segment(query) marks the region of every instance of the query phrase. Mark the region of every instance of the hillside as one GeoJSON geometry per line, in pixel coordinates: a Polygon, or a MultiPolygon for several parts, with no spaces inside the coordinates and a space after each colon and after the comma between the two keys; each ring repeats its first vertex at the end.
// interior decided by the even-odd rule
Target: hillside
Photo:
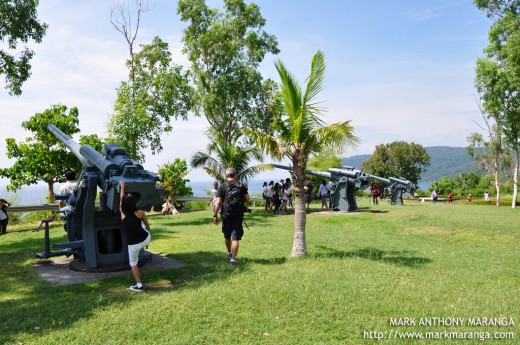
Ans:
{"type": "MultiPolygon", "coordinates": [[[[430,165],[421,177],[421,181],[425,182],[429,182],[441,179],[444,175],[450,178],[462,173],[473,172],[482,174],[482,171],[478,169],[473,158],[468,155],[466,148],[462,147],[436,146],[426,147],[425,148],[431,158],[430,165]]],[[[342,165],[352,166],[359,169],[364,161],[368,159],[371,155],[356,155],[343,160],[342,165]]]]}

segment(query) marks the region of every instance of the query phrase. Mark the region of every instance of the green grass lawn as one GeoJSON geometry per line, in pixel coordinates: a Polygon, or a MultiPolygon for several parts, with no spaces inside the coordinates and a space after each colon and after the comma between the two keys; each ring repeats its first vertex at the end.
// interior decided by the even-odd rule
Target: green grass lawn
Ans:
{"type": "MultiPolygon", "coordinates": [[[[307,218],[308,258],[290,258],[294,228],[292,215],[274,216],[258,209],[246,216],[249,229],[242,240],[237,267],[231,267],[227,261],[220,227],[213,225],[211,211],[191,212],[173,216],[150,218],[153,239],[149,249],[181,261],[186,265],[180,269],[143,272],[144,285],[157,286],[154,290],[139,294],[126,290],[134,282],[129,270],[124,276],[88,283],[56,287],[39,278],[32,266],[32,254],[43,249],[43,232],[17,231],[0,237],[0,271],[3,282],[0,287],[0,343],[15,344],[368,344],[376,343],[437,344],[520,344],[520,250],[519,211],[506,207],[409,203],[404,206],[369,206],[366,198],[359,203],[362,212],[347,214],[319,214],[317,204],[307,218]],[[514,332],[515,340],[443,339],[439,340],[369,339],[369,335],[395,336],[397,332],[445,332],[483,333],[514,332]],[[513,318],[515,326],[468,326],[467,318],[513,318]],[[463,326],[418,326],[419,318],[465,318],[463,326]],[[416,326],[391,326],[390,318],[415,318],[416,326]]],[[[53,242],[63,242],[65,234],[61,226],[51,230],[53,242]]]]}

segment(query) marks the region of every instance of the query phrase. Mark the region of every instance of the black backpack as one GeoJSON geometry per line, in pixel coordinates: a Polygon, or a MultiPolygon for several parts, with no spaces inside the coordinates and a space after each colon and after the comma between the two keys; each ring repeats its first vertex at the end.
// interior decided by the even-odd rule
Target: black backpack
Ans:
{"type": "Polygon", "coordinates": [[[243,185],[236,181],[229,181],[227,184],[227,190],[224,198],[223,205],[223,212],[224,216],[236,216],[243,215],[245,210],[244,199],[243,185]]]}

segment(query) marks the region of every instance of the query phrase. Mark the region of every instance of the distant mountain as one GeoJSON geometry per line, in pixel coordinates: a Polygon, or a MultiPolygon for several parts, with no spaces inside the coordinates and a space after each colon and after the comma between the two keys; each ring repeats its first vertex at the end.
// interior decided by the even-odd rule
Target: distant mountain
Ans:
{"type": "MultiPolygon", "coordinates": [[[[473,172],[479,174],[483,174],[483,171],[479,169],[472,157],[468,155],[466,148],[462,147],[436,146],[426,147],[425,148],[431,158],[430,165],[421,177],[421,181],[425,182],[429,182],[441,179],[444,175],[450,178],[463,173],[473,172]]],[[[359,170],[363,162],[371,157],[371,155],[367,155],[356,155],[343,160],[341,164],[348,166],[352,166],[359,170]]]]}

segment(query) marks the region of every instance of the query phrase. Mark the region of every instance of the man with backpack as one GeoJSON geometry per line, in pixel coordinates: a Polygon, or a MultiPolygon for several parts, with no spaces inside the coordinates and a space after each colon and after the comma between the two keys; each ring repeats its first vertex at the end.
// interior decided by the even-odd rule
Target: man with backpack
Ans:
{"type": "Polygon", "coordinates": [[[229,167],[226,171],[226,183],[220,185],[217,191],[217,199],[214,212],[214,224],[219,224],[218,215],[219,210],[221,210],[222,222],[222,231],[224,235],[227,252],[227,257],[231,265],[235,265],[235,261],[239,247],[239,242],[244,234],[243,225],[242,226],[245,211],[247,210],[245,203],[251,199],[248,193],[247,186],[235,180],[236,176],[236,170],[229,167]]]}

